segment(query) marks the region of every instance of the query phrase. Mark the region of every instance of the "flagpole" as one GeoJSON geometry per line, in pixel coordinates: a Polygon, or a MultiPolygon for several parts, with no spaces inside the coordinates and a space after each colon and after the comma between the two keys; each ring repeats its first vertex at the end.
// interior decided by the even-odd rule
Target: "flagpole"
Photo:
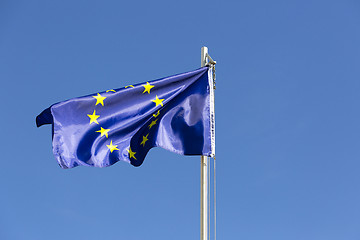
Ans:
{"type": "MultiPolygon", "coordinates": [[[[200,192],[201,190],[200,203],[200,240],[208,240],[208,198],[209,200],[208,191],[208,157],[206,156],[201,156],[201,187],[200,192]]],[[[208,54],[208,48],[204,46],[204,47],[201,48],[201,67],[204,67],[206,64],[206,58],[208,54]]]]}

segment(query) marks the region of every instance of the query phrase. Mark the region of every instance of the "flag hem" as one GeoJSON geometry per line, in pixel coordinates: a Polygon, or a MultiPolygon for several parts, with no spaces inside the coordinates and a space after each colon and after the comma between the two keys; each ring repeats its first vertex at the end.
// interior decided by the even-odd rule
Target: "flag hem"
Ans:
{"type": "Polygon", "coordinates": [[[209,68],[208,71],[208,78],[210,90],[210,128],[211,144],[211,148],[210,157],[216,156],[215,155],[215,111],[214,92],[214,85],[212,68],[209,68]]]}

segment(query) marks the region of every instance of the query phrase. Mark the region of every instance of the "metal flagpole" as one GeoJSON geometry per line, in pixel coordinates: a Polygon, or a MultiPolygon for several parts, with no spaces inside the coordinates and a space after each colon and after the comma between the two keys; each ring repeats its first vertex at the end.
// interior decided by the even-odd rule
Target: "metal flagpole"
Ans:
{"type": "MultiPolygon", "coordinates": [[[[201,186],[200,209],[200,240],[208,240],[210,234],[209,230],[210,214],[210,209],[209,184],[210,173],[209,160],[207,156],[201,156],[201,186]]],[[[217,63],[208,55],[208,48],[204,46],[201,49],[201,67],[209,65],[211,66],[214,74],[214,66],[217,63]]],[[[214,121],[214,98],[213,89],[210,90],[211,103],[210,109],[212,121],[214,121]]],[[[216,147],[215,146],[214,125],[211,130],[212,132],[212,148],[216,147]]],[[[211,82],[211,88],[214,88],[213,83],[215,82],[211,82]]],[[[214,232],[216,240],[216,230],[215,228],[214,232]]],[[[216,206],[214,204],[214,210],[216,210],[216,206]]],[[[214,217],[216,217],[216,212],[214,212],[214,217]]],[[[214,223],[216,228],[216,218],[214,223]]],[[[214,149],[212,149],[213,153],[214,155],[214,149]]],[[[215,194],[214,196],[214,202],[215,200],[215,194]]],[[[212,77],[214,78],[214,75],[212,77]]],[[[215,168],[214,171],[215,174],[215,168]]]]}
{"type": "MultiPolygon", "coordinates": [[[[200,194],[200,240],[207,240],[208,238],[208,197],[209,199],[208,192],[208,157],[204,156],[201,156],[201,176],[200,183],[201,181],[200,194]]],[[[208,53],[208,48],[206,47],[202,47],[201,50],[201,67],[204,67],[206,63],[206,56],[208,53]]]]}
{"type": "Polygon", "coordinates": [[[205,156],[201,156],[201,195],[200,214],[201,214],[200,221],[201,221],[200,226],[200,240],[208,240],[208,158],[205,156]]]}
{"type": "MultiPolygon", "coordinates": [[[[201,156],[201,187],[200,208],[200,240],[208,240],[208,157],[206,156],[201,156]]],[[[201,50],[201,67],[204,67],[206,64],[206,56],[208,53],[208,48],[206,47],[202,47],[201,50]]]]}

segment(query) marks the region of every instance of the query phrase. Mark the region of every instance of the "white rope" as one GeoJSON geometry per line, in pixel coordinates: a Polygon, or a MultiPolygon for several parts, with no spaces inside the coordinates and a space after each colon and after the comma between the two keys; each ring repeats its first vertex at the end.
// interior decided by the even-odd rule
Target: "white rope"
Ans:
{"type": "MultiPolygon", "coordinates": [[[[213,162],[214,160],[213,167],[213,201],[214,217],[213,215],[214,221],[214,240],[216,240],[216,203],[216,158],[217,157],[213,156],[213,162]]],[[[216,88],[216,76],[215,71],[216,73],[215,67],[216,61],[213,61],[212,67],[213,79],[213,85],[214,91],[216,88]]],[[[214,103],[215,101],[215,94],[213,97],[214,103]]],[[[214,111],[215,113],[215,108],[214,111]]]]}
{"type": "Polygon", "coordinates": [[[210,189],[211,191],[211,180],[210,175],[211,171],[210,173],[211,158],[209,156],[208,161],[208,168],[207,166],[208,174],[208,239],[210,240],[211,232],[211,216],[210,212],[211,208],[211,199],[210,201],[211,194],[210,189]]]}
{"type": "Polygon", "coordinates": [[[214,161],[213,168],[214,166],[213,175],[214,173],[213,179],[214,177],[214,184],[213,182],[214,187],[214,191],[213,195],[214,201],[214,240],[216,240],[216,160],[215,156],[213,157],[214,161]]]}
{"type": "MultiPolygon", "coordinates": [[[[216,240],[216,227],[217,229],[216,222],[216,157],[214,156],[212,157],[214,162],[213,165],[213,208],[214,212],[213,216],[214,222],[214,240],[216,240]]],[[[216,73],[215,67],[216,61],[214,61],[210,58],[212,62],[211,64],[213,76],[213,85],[214,91],[216,88],[216,76],[215,71],[216,73]]],[[[213,100],[215,103],[215,96],[213,96],[213,100]]],[[[214,111],[215,113],[215,108],[214,111]]],[[[210,222],[209,225],[210,227],[210,222]]],[[[214,140],[215,142],[215,139],[214,140]]],[[[215,143],[214,144],[215,146],[215,143]]],[[[210,161],[211,163],[211,160],[210,161]]],[[[209,167],[210,169],[210,166],[209,167]]]]}

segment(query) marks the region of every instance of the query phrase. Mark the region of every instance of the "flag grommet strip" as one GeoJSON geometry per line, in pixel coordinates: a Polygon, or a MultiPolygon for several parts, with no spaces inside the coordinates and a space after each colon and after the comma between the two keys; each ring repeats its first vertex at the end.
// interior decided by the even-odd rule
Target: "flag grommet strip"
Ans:
{"type": "Polygon", "coordinates": [[[215,66],[213,65],[210,67],[209,68],[208,75],[210,96],[210,118],[211,144],[211,152],[210,157],[214,157],[215,155],[215,111],[214,92],[215,86],[213,76],[214,78],[214,74],[215,66]]]}

